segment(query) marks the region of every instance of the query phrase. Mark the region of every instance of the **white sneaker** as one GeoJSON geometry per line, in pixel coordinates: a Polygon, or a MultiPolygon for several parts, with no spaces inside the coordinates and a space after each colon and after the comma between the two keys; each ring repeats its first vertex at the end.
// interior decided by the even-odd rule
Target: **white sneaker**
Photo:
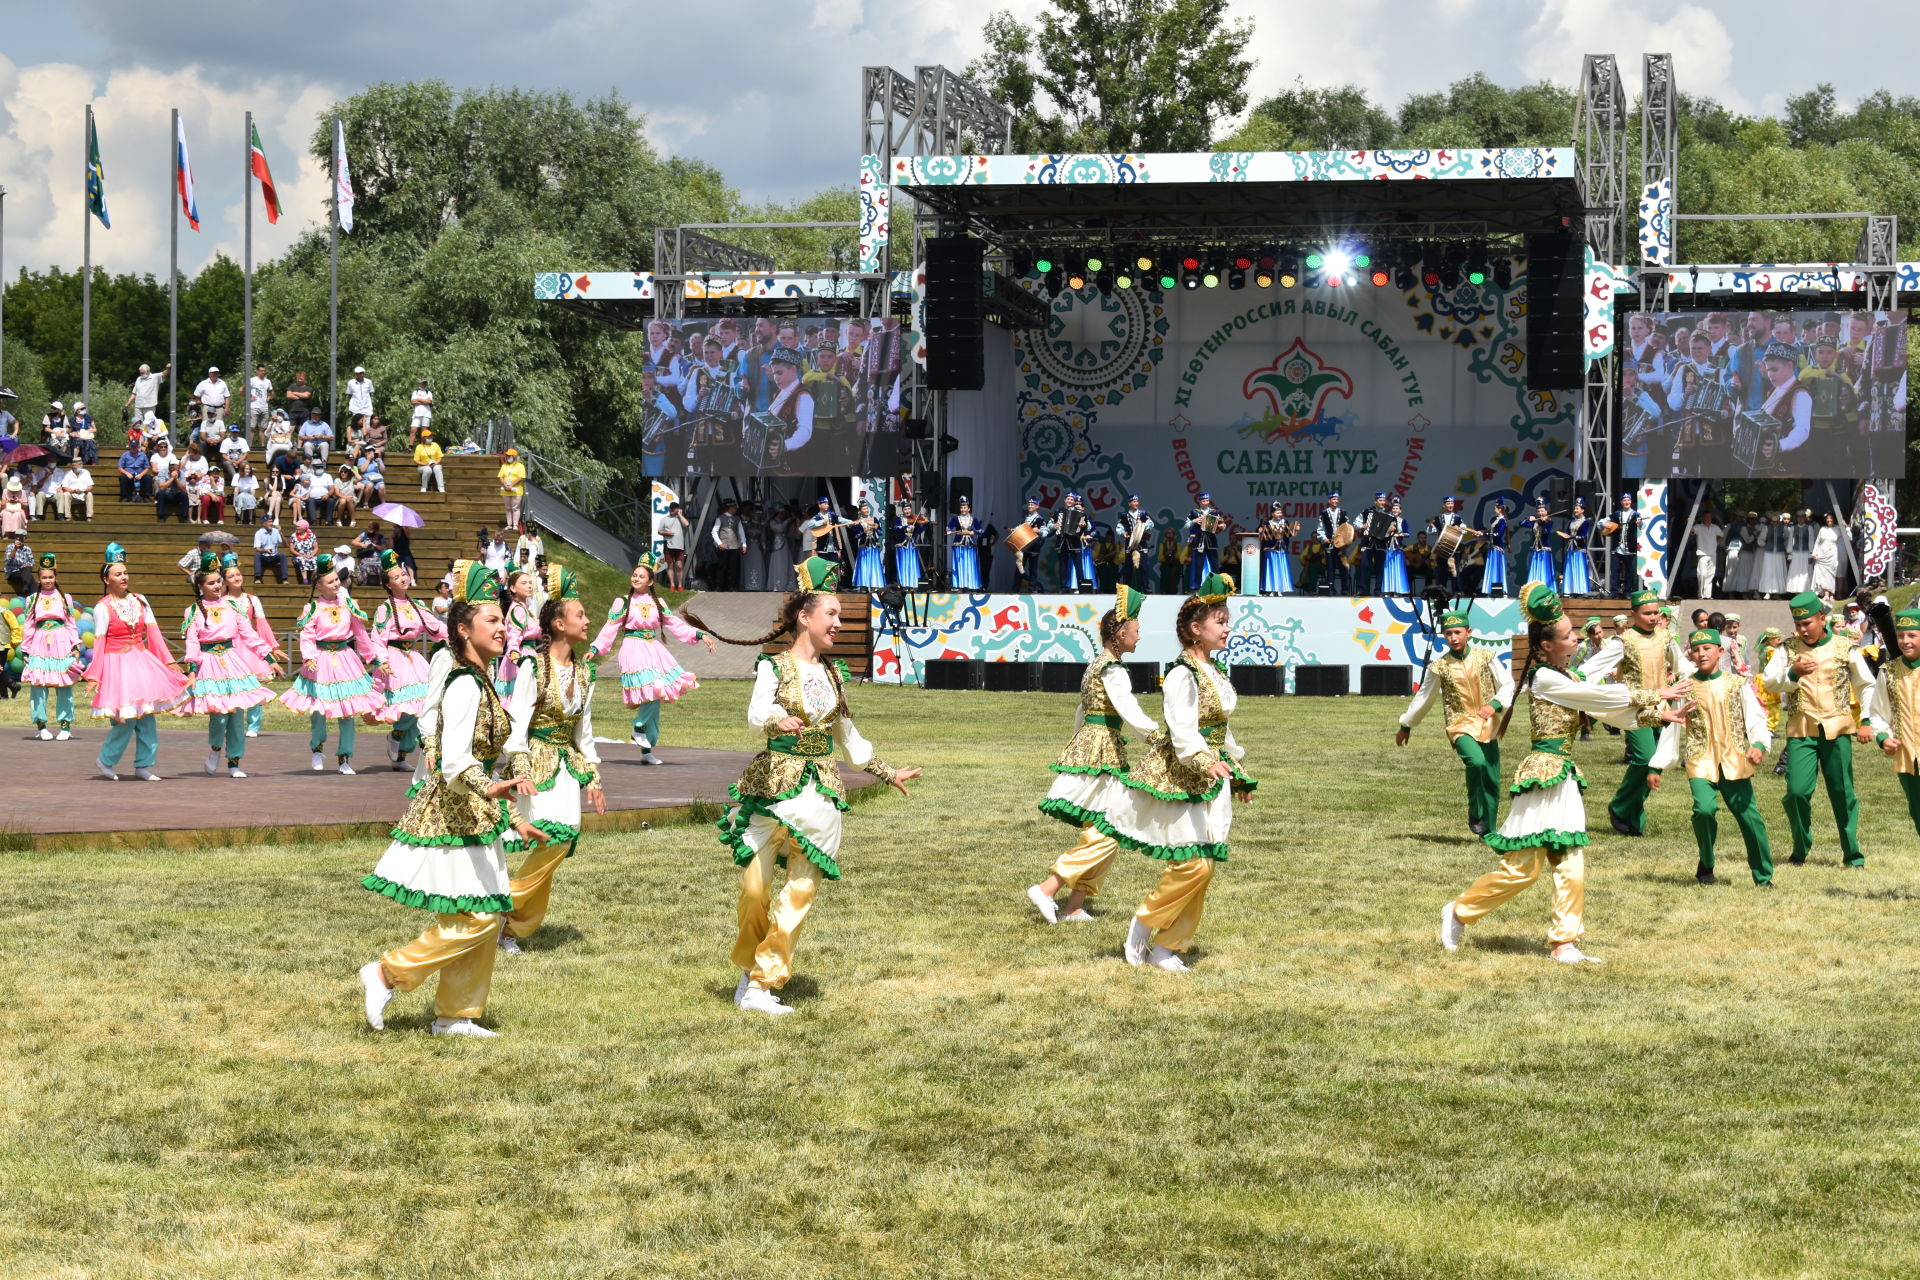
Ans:
{"type": "Polygon", "coordinates": [[[249,729],[245,731],[245,738],[257,738],[259,735],[259,730],[249,729]]]}
{"type": "Polygon", "coordinates": [[[1586,955],[1573,943],[1564,943],[1554,947],[1550,956],[1554,961],[1565,964],[1604,963],[1600,958],[1586,955]]]}
{"type": "Polygon", "coordinates": [[[114,768],[107,765],[104,761],[97,759],[96,763],[102,777],[109,781],[119,781],[119,776],[114,768]]]}
{"type": "Polygon", "coordinates": [[[313,771],[324,771],[325,767],[325,761],[323,753],[314,751],[311,755],[311,767],[313,771]]]}
{"type": "Polygon", "coordinates": [[[71,731],[66,728],[61,728],[54,737],[58,741],[67,741],[71,739],[72,735],[71,731]]]}
{"type": "Polygon", "coordinates": [[[400,754],[397,736],[388,735],[386,747],[387,755],[390,763],[398,763],[400,754]]]}
{"type": "Polygon", "coordinates": [[[662,765],[664,762],[662,758],[655,753],[649,748],[643,748],[641,763],[643,765],[653,766],[662,765]]]}
{"type": "Polygon", "coordinates": [[[228,768],[228,774],[231,779],[244,779],[248,776],[239,766],[235,765],[228,768]]]}
{"type": "Polygon", "coordinates": [[[135,767],[135,776],[139,781],[158,782],[163,780],[162,776],[157,774],[146,768],[135,767]]]}
{"type": "Polygon", "coordinates": [[[338,773],[344,776],[355,776],[355,772],[350,763],[346,761],[342,761],[338,767],[338,773]]]}
{"type": "Polygon", "coordinates": [[[790,1014],[795,1011],[789,1006],[784,1005],[772,991],[753,987],[749,985],[738,1002],[741,1009],[760,1012],[773,1016],[780,1016],[790,1014]]]}
{"type": "Polygon", "coordinates": [[[518,941],[503,930],[499,937],[498,950],[511,955],[520,955],[525,954],[518,941]]]}
{"type": "Polygon", "coordinates": [[[1152,932],[1137,916],[1132,919],[1124,947],[1125,959],[1129,965],[1137,967],[1145,963],[1152,932]]]}
{"type": "Polygon", "coordinates": [[[1186,965],[1179,955],[1164,947],[1154,946],[1147,958],[1147,964],[1152,967],[1171,972],[1190,972],[1190,967],[1186,965]]]}
{"type": "Polygon", "coordinates": [[[1047,924],[1059,924],[1057,903],[1051,896],[1045,893],[1039,885],[1033,885],[1028,888],[1025,894],[1047,924]]]}
{"type": "Polygon", "coordinates": [[[38,729],[37,736],[39,740],[44,741],[52,740],[54,736],[53,732],[48,728],[43,726],[38,729]]]}
{"type": "Polygon", "coordinates": [[[209,776],[216,776],[222,766],[222,758],[217,750],[209,750],[203,765],[205,773],[209,776]]]}
{"type": "Polygon", "coordinates": [[[750,971],[743,970],[732,999],[736,1006],[740,1005],[750,983],[750,971]]]}
{"type": "Polygon", "coordinates": [[[1463,937],[1465,925],[1456,918],[1454,902],[1450,901],[1442,907],[1439,931],[1439,942],[1447,952],[1457,951],[1463,937]]]}
{"type": "Polygon", "coordinates": [[[361,967],[358,974],[363,985],[365,1018],[373,1030],[384,1030],[384,1009],[396,993],[385,981],[380,961],[376,959],[361,967]]]}
{"type": "Polygon", "coordinates": [[[438,1036],[443,1035],[483,1038],[496,1038],[499,1033],[481,1027],[469,1018],[435,1018],[430,1028],[431,1034],[438,1036]]]}
{"type": "Polygon", "coordinates": [[[1059,923],[1088,923],[1095,922],[1095,918],[1082,907],[1060,917],[1059,923]]]}

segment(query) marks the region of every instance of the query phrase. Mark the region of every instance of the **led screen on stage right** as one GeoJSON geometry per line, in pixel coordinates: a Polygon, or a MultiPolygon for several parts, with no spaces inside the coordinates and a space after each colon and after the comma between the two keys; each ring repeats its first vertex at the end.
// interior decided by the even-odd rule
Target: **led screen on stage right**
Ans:
{"type": "Polygon", "coordinates": [[[1622,360],[1619,449],[1625,478],[1782,478],[1828,479],[1902,475],[1905,471],[1908,318],[1905,312],[1704,311],[1629,314],[1622,360]]]}

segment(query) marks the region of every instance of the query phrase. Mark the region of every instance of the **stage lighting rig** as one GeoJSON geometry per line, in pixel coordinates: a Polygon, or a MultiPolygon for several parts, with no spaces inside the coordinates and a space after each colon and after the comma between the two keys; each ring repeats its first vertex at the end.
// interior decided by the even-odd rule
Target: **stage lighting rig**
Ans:
{"type": "Polygon", "coordinates": [[[1465,266],[1467,282],[1475,286],[1486,284],[1489,271],[1488,255],[1484,245],[1476,245],[1467,256],[1465,266]]]}

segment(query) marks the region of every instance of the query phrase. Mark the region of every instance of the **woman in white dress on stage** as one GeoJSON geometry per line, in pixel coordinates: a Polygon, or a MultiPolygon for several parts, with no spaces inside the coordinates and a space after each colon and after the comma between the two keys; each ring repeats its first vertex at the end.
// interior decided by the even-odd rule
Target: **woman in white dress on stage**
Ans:
{"type": "Polygon", "coordinates": [[[1834,516],[1829,512],[1823,516],[1821,525],[1814,535],[1812,555],[1811,589],[1829,599],[1836,593],[1840,566],[1840,531],[1834,516]]]}

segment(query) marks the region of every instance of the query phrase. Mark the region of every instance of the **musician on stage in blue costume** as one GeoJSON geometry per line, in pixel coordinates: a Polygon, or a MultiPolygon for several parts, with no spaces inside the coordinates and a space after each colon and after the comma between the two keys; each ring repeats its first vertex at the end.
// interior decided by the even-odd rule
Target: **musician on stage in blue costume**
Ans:
{"type": "Polygon", "coordinates": [[[1386,553],[1391,540],[1392,518],[1387,503],[1387,492],[1375,492],[1371,506],[1363,511],[1356,522],[1361,542],[1360,572],[1357,593],[1364,596],[1382,594],[1386,553]]]}
{"type": "Polygon", "coordinates": [[[1557,591],[1558,582],[1553,553],[1553,522],[1546,500],[1542,498],[1536,500],[1534,512],[1528,521],[1532,531],[1532,545],[1527,576],[1529,580],[1545,583],[1548,588],[1557,591]]]}
{"type": "Polygon", "coordinates": [[[1277,596],[1291,594],[1296,590],[1287,546],[1297,531],[1297,526],[1283,518],[1281,506],[1276,503],[1270,509],[1267,517],[1258,530],[1261,547],[1259,589],[1262,596],[1277,596]]]}
{"type": "Polygon", "coordinates": [[[1075,594],[1090,594],[1098,590],[1092,548],[1094,530],[1091,518],[1082,505],[1078,492],[1069,492],[1064,496],[1062,508],[1055,517],[1054,528],[1060,538],[1061,591],[1075,594]]]}
{"type": "Polygon", "coordinates": [[[1352,595],[1352,580],[1350,568],[1346,560],[1346,547],[1339,544],[1341,526],[1348,526],[1347,541],[1351,539],[1351,519],[1341,507],[1341,494],[1336,490],[1328,494],[1325,507],[1319,517],[1317,540],[1324,550],[1326,561],[1326,583],[1333,594],[1340,596],[1352,595]]]}
{"type": "Polygon", "coordinates": [[[677,471],[684,469],[686,450],[680,439],[682,427],[680,407],[659,383],[655,366],[649,362],[642,364],[642,454],[643,476],[657,478],[666,474],[670,455],[677,471]]]}
{"type": "Polygon", "coordinates": [[[1593,594],[1592,570],[1589,549],[1595,524],[1588,513],[1584,499],[1575,498],[1572,515],[1565,530],[1559,532],[1559,536],[1566,541],[1564,568],[1562,576],[1563,596],[1585,596],[1593,594]]]}
{"type": "Polygon", "coordinates": [[[897,585],[908,591],[919,590],[924,580],[924,569],[921,545],[924,539],[925,517],[920,515],[911,502],[903,501],[897,505],[892,527],[896,542],[893,559],[897,585]]]}
{"type": "Polygon", "coordinates": [[[855,560],[851,584],[856,590],[877,591],[887,585],[883,552],[886,541],[886,534],[875,517],[870,502],[862,501],[859,505],[859,518],[852,532],[855,545],[855,560]]]}
{"type": "Polygon", "coordinates": [[[1040,585],[1038,572],[1040,547],[1050,530],[1051,520],[1036,497],[1028,497],[1024,514],[1016,528],[1030,530],[1032,534],[1031,540],[1014,550],[1015,580],[1015,591],[1023,593],[1038,590],[1040,585]]]}
{"type": "Polygon", "coordinates": [[[952,515],[947,524],[949,579],[950,589],[957,591],[980,591],[983,586],[978,548],[979,524],[972,513],[969,498],[963,495],[958,501],[956,514],[952,515]]]}
{"type": "Polygon", "coordinates": [[[1147,590],[1147,578],[1153,558],[1152,548],[1156,531],[1151,516],[1142,508],[1139,494],[1132,494],[1116,520],[1116,532],[1120,546],[1120,582],[1138,591],[1147,590]]]}
{"type": "Polygon", "coordinates": [[[1389,503],[1390,523],[1382,574],[1381,595],[1402,596],[1412,595],[1405,548],[1409,530],[1401,502],[1397,497],[1389,503]]]}
{"type": "Polygon", "coordinates": [[[1637,556],[1640,544],[1640,518],[1634,506],[1633,495],[1631,491],[1620,494],[1618,510],[1602,529],[1603,536],[1608,539],[1612,553],[1611,577],[1614,595],[1624,598],[1633,593],[1637,584],[1637,556]]]}
{"type": "Polygon", "coordinates": [[[1435,585],[1444,586],[1450,597],[1456,598],[1466,594],[1464,580],[1470,542],[1466,538],[1477,534],[1467,525],[1458,497],[1449,496],[1443,500],[1442,510],[1432,523],[1429,530],[1435,539],[1431,577],[1435,585]],[[1447,547],[1446,530],[1457,527],[1464,529],[1467,535],[1458,539],[1451,547],[1447,547]]]}
{"type": "Polygon", "coordinates": [[[1186,539],[1190,554],[1187,571],[1189,583],[1194,587],[1215,573],[1219,566],[1218,535],[1226,529],[1226,517],[1214,505],[1209,492],[1201,492],[1197,498],[1197,506],[1190,511],[1186,524],[1186,539]]]}
{"type": "Polygon", "coordinates": [[[1506,594],[1508,567],[1508,504],[1503,500],[1494,500],[1493,515],[1483,536],[1486,543],[1485,564],[1482,582],[1482,594],[1499,597],[1506,594]]]}
{"type": "Polygon", "coordinates": [[[801,551],[803,555],[816,556],[837,563],[842,559],[834,526],[842,522],[837,522],[831,510],[831,497],[822,495],[818,500],[815,514],[801,523],[802,541],[801,551]]]}

